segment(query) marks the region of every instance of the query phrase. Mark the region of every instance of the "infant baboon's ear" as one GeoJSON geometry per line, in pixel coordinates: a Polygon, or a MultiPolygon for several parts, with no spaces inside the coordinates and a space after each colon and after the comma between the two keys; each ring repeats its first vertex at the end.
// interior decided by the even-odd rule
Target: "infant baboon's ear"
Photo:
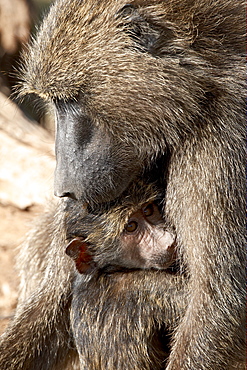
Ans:
{"type": "Polygon", "coordinates": [[[68,256],[72,258],[75,263],[77,271],[82,274],[87,273],[89,273],[93,268],[95,264],[94,263],[92,257],[88,252],[88,243],[85,242],[83,238],[76,237],[72,241],[71,240],[67,246],[65,251],[68,256]]]}
{"type": "Polygon", "coordinates": [[[154,51],[156,48],[156,43],[158,42],[161,33],[158,25],[155,24],[143,14],[142,9],[140,9],[136,6],[131,4],[127,4],[118,11],[117,17],[122,19],[121,27],[123,27],[125,31],[131,38],[135,44],[135,48],[143,52],[148,52],[154,55],[154,51]]]}

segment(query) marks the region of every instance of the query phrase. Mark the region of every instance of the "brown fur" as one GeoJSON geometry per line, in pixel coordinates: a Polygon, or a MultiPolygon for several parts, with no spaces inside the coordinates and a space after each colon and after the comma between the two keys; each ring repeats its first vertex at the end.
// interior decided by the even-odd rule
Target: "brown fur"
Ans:
{"type": "MultiPolygon", "coordinates": [[[[81,275],[76,272],[73,263],[65,254],[68,233],[87,229],[87,224],[81,224],[87,214],[84,207],[67,200],[58,206],[54,206],[38,219],[36,226],[30,233],[21,250],[21,254],[18,259],[18,266],[22,278],[18,309],[14,320],[3,337],[0,346],[0,359],[1,369],[41,369],[77,368],[77,352],[80,357],[81,368],[90,369],[110,369],[115,368],[124,369],[128,364],[135,369],[141,368],[146,369],[162,368],[169,351],[169,338],[165,336],[171,334],[185,309],[186,299],[183,288],[185,279],[181,276],[175,276],[170,272],[136,271],[115,269],[111,272],[95,270],[88,275],[81,275]],[[141,324],[132,331],[129,328],[134,327],[137,317],[141,324]],[[117,352],[113,355],[114,347],[121,348],[121,356],[117,352]],[[118,322],[118,330],[115,320],[111,320],[114,314],[118,322]],[[106,325],[98,324],[98,320],[103,320],[106,325]],[[73,218],[77,212],[77,219],[73,218]],[[53,283],[59,280],[59,284],[53,283]]],[[[121,225],[123,212],[127,213],[135,205],[128,200],[120,213],[115,212],[115,223],[118,216],[121,225]]],[[[103,242],[109,245],[114,237],[109,231],[103,242]]],[[[107,217],[113,220],[114,213],[108,210],[107,217]]]]}
{"type": "Polygon", "coordinates": [[[170,337],[178,323],[181,315],[183,315],[186,304],[186,297],[183,290],[183,279],[165,272],[145,270],[137,270],[135,271],[117,272],[95,276],[86,286],[82,275],[77,277],[73,291],[73,295],[71,315],[72,328],[80,360],[81,369],[125,369],[130,367],[136,370],[143,369],[164,369],[170,349],[169,345],[170,337]],[[97,301],[97,309],[94,308],[97,301]],[[101,292],[99,300],[99,289],[101,292]]]}
{"type": "MultiPolygon", "coordinates": [[[[29,52],[23,71],[24,84],[21,93],[35,93],[53,103],[56,111],[58,132],[57,143],[56,193],[60,196],[70,196],[88,204],[93,208],[103,201],[110,202],[117,198],[149,168],[158,167],[164,188],[165,218],[175,230],[180,247],[178,254],[189,276],[187,292],[189,303],[177,328],[166,370],[215,370],[245,368],[245,362],[245,160],[245,73],[244,65],[245,43],[245,16],[243,1],[229,0],[183,0],[143,0],[128,2],[131,6],[123,8],[125,1],[59,0],[53,6],[29,52]],[[168,165],[168,174],[157,160],[164,156],[168,165]]],[[[101,326],[91,333],[96,357],[110,355],[105,344],[97,339],[101,326]]],[[[79,328],[84,322],[79,303],[73,304],[73,313],[79,315],[79,328]]],[[[81,368],[83,368],[83,350],[78,340],[81,368]]],[[[106,368],[106,362],[97,363],[94,357],[95,368],[106,368]]],[[[142,338],[135,324],[132,335],[142,338]]],[[[125,352],[115,346],[114,357],[125,352]]],[[[73,294],[73,302],[81,295],[80,289],[73,294]]],[[[103,320],[103,330],[107,330],[109,322],[103,320]]],[[[126,320],[125,310],[118,318],[126,320]]],[[[100,317],[108,317],[103,308],[100,317]]],[[[128,316],[128,320],[134,320],[135,314],[128,316]]],[[[52,281],[60,282],[60,278],[55,276],[52,281]]],[[[116,321],[112,328],[118,333],[116,321]]],[[[135,367],[129,358],[129,368],[135,367]]],[[[104,290],[97,290],[104,298],[104,290]]],[[[56,289],[63,287],[63,280],[56,289]]],[[[27,343],[32,348],[31,342],[28,338],[27,343]]],[[[20,352],[27,357],[27,352],[20,352]]]]}

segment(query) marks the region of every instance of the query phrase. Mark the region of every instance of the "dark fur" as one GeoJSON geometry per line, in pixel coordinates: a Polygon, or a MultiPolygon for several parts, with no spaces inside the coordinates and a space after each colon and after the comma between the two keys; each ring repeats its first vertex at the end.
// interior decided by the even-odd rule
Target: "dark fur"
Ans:
{"type": "Polygon", "coordinates": [[[129,368],[137,370],[144,369],[164,369],[170,349],[169,344],[170,338],[186,306],[186,298],[184,294],[182,281],[181,277],[158,271],[154,272],[147,270],[137,270],[129,272],[115,272],[111,274],[103,274],[96,276],[86,285],[82,274],[77,277],[73,291],[71,318],[72,328],[80,360],[81,369],[89,370],[100,369],[124,369],[129,368]],[[97,309],[94,308],[97,303],[97,309]]]}
{"type": "MultiPolygon", "coordinates": [[[[189,304],[177,328],[167,366],[167,370],[215,370],[245,368],[245,153],[245,70],[244,66],[245,44],[245,14],[243,1],[229,0],[179,1],[139,0],[132,2],[103,0],[99,1],[60,0],[52,8],[30,50],[24,70],[22,94],[33,92],[54,103],[57,125],[55,190],[57,195],[74,197],[92,208],[103,202],[115,201],[147,168],[156,166],[164,180],[165,200],[165,218],[175,230],[180,248],[178,253],[189,276],[189,304]],[[168,160],[168,174],[164,169],[161,158],[168,160]]],[[[52,281],[60,282],[61,262],[52,281]]],[[[84,293],[83,285],[73,296],[75,301],[84,293]]],[[[78,305],[72,304],[78,311],[80,326],[84,323],[78,305]]],[[[106,346],[97,349],[109,354],[106,346]]],[[[56,288],[60,289],[64,282],[63,278],[56,288]]],[[[83,350],[79,348],[82,363],[83,350]]],[[[60,239],[58,227],[55,234],[60,239]]]]}

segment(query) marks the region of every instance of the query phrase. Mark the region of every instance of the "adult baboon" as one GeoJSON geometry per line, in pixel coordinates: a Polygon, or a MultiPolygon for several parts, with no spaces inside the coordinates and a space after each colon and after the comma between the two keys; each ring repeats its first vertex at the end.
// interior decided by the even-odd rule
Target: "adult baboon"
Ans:
{"type": "MultiPolygon", "coordinates": [[[[54,104],[57,126],[56,145],[57,165],[55,175],[55,193],[61,197],[71,197],[86,203],[93,209],[101,203],[114,201],[150,166],[157,167],[166,180],[165,205],[165,218],[176,231],[179,247],[178,256],[183,261],[189,276],[188,296],[189,303],[177,328],[167,366],[167,370],[232,369],[245,368],[245,220],[245,111],[244,107],[245,85],[244,79],[245,31],[244,1],[231,0],[158,0],[114,1],[110,0],[59,0],[54,4],[29,52],[23,72],[24,82],[21,94],[34,93],[54,104]],[[168,160],[168,173],[164,175],[161,158],[168,160]]],[[[79,312],[79,326],[83,325],[83,315],[78,305],[72,304],[79,312]]],[[[79,349],[83,369],[83,344],[79,349]]],[[[102,307],[102,325],[107,325],[102,307]]],[[[105,361],[94,365],[104,368],[105,361]]],[[[55,281],[59,281],[59,269],[56,276],[55,281]]]]}

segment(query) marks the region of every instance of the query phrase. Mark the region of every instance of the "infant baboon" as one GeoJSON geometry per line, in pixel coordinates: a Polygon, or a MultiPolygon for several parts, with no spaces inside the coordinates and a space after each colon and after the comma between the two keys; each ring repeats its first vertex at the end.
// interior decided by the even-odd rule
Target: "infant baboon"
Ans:
{"type": "MultiPolygon", "coordinates": [[[[245,368],[245,276],[245,173],[246,157],[245,134],[245,3],[241,0],[137,0],[133,1],[95,0],[57,0],[45,20],[27,55],[23,71],[24,83],[20,94],[35,93],[53,105],[56,116],[56,150],[55,193],[60,197],[71,197],[94,210],[102,204],[114,202],[149,168],[156,168],[159,178],[163,178],[163,187],[165,210],[163,217],[176,232],[178,261],[182,261],[189,280],[186,292],[188,303],[175,332],[166,370],[215,370],[245,368]],[[169,167],[165,172],[163,162],[169,167]]],[[[118,343],[119,329],[134,322],[132,334],[133,343],[143,337],[142,326],[138,316],[152,298],[160,291],[156,282],[147,294],[142,291],[142,282],[133,285],[135,290],[131,291],[137,299],[136,310],[132,310],[134,304],[116,310],[115,331],[109,322],[105,302],[114,307],[116,289],[108,289],[104,279],[96,279],[97,285],[90,278],[87,288],[95,291],[101,304],[96,310],[96,321],[92,332],[94,368],[107,368],[106,355],[111,356],[98,333],[107,332],[110,326],[113,341],[109,346],[114,359],[125,355],[128,368],[143,368],[137,355],[129,358],[118,343]]],[[[81,368],[88,368],[84,363],[93,354],[85,346],[80,332],[93,303],[83,289],[86,275],[78,273],[72,295],[72,324],[80,357],[81,368]]],[[[63,279],[71,273],[64,268],[64,257],[57,261],[54,249],[62,248],[58,241],[65,230],[58,224],[52,243],[46,263],[54,267],[45,274],[47,281],[37,299],[46,293],[50,300],[44,303],[44,310],[52,311],[48,304],[64,308],[60,300],[48,291],[52,280],[58,283],[57,290],[63,298],[71,288],[63,279]],[[54,259],[59,267],[54,266],[54,259]]],[[[2,354],[13,360],[15,348],[23,345],[17,342],[2,354]]],[[[66,354],[62,346],[53,347],[55,359],[66,354]]],[[[40,332],[38,324],[35,329],[38,338],[48,338],[49,331],[40,332]]],[[[32,352],[30,329],[29,325],[26,340],[32,352]]],[[[118,288],[127,287],[120,282],[130,275],[122,273],[118,288]]],[[[53,325],[52,335],[64,343],[53,325]]],[[[168,274],[165,269],[159,276],[160,280],[168,274]]],[[[164,296],[166,300],[167,282],[165,278],[164,296]]],[[[32,310],[34,306],[31,302],[25,309],[32,310]]],[[[21,351],[22,356],[28,356],[27,349],[21,351]]],[[[138,271],[150,277],[150,271],[138,271]]],[[[112,281],[118,276],[111,273],[112,281]]],[[[150,320],[156,322],[155,313],[150,320]]],[[[122,346],[127,343],[124,335],[122,346]]]]}
{"type": "Polygon", "coordinates": [[[122,197],[118,200],[117,204],[113,205],[104,212],[99,212],[96,214],[87,214],[80,219],[78,210],[74,207],[73,211],[69,213],[66,223],[68,238],[70,242],[66,249],[66,253],[75,261],[77,269],[80,273],[90,272],[92,268],[121,267],[136,269],[141,268],[147,268],[166,269],[175,261],[175,234],[174,230],[169,229],[167,224],[161,215],[157,201],[160,196],[154,185],[142,186],[144,185],[138,182],[128,189],[128,196],[124,193],[122,197]]]}
{"type": "Polygon", "coordinates": [[[164,369],[166,359],[169,353],[169,345],[173,331],[184,312],[186,304],[186,297],[184,293],[184,284],[186,280],[184,276],[174,275],[174,269],[170,269],[162,275],[157,273],[152,274],[147,268],[166,269],[174,262],[175,246],[175,232],[168,232],[168,225],[162,218],[159,210],[161,195],[154,185],[145,185],[137,181],[113,204],[93,214],[85,212],[80,205],[69,202],[67,206],[65,225],[67,239],[72,239],[66,248],[66,252],[75,261],[77,270],[82,274],[94,274],[85,286],[85,277],[77,275],[73,288],[71,310],[71,323],[76,345],[80,358],[81,369],[124,369],[128,367],[135,369],[164,369]],[[130,269],[145,269],[146,274],[139,271],[130,269]],[[138,319],[139,325],[134,331],[133,329],[138,319]],[[121,346],[121,353],[115,350],[121,346]],[[99,299],[99,287],[102,287],[101,292],[99,299]]]}
{"type": "MultiPolygon", "coordinates": [[[[98,369],[124,369],[128,367],[135,369],[162,369],[169,352],[169,338],[183,313],[186,305],[186,297],[184,293],[185,278],[166,272],[152,272],[148,270],[125,270],[118,266],[104,265],[114,260],[106,258],[112,252],[116,253],[116,241],[128,214],[140,204],[133,202],[134,187],[130,187],[131,192],[128,198],[123,197],[106,211],[101,210],[101,216],[87,213],[86,207],[77,202],[66,200],[42,216],[23,247],[20,260],[23,281],[21,285],[22,290],[16,315],[14,320],[3,337],[0,346],[0,364],[2,370],[39,369],[77,368],[77,353],[79,353],[81,367],[89,370],[98,369]],[[71,260],[65,254],[67,238],[87,232],[100,248],[100,252],[94,254],[100,259],[101,268],[95,268],[82,275],[77,273],[71,260]],[[104,247],[100,246],[100,240],[95,239],[102,234],[104,247]],[[118,327],[112,318],[117,312],[118,318],[118,327]],[[113,348],[121,348],[121,356],[118,351],[113,348]],[[138,327],[134,327],[137,319],[139,322],[138,327]],[[103,255],[103,247],[106,251],[106,256],[103,255]],[[105,321],[103,327],[99,320],[105,321]],[[88,220],[84,226],[83,220],[88,220]]],[[[152,197],[150,192],[154,187],[147,187],[150,197],[141,200],[141,196],[148,193],[140,187],[140,203],[153,201],[157,194],[152,197]]]]}
{"type": "Polygon", "coordinates": [[[89,271],[91,267],[95,266],[95,263],[98,258],[98,268],[105,265],[111,265],[120,266],[128,268],[148,268],[165,269],[171,265],[175,258],[175,236],[171,233],[164,229],[164,225],[162,225],[159,211],[157,206],[153,203],[148,203],[131,215],[128,221],[118,239],[113,241],[112,246],[108,246],[112,252],[112,258],[108,258],[104,261],[100,256],[101,251],[105,252],[104,246],[100,240],[98,247],[93,247],[89,244],[90,236],[85,239],[78,237],[74,238],[69,244],[66,249],[66,253],[75,260],[78,272],[83,273],[89,271]]]}

